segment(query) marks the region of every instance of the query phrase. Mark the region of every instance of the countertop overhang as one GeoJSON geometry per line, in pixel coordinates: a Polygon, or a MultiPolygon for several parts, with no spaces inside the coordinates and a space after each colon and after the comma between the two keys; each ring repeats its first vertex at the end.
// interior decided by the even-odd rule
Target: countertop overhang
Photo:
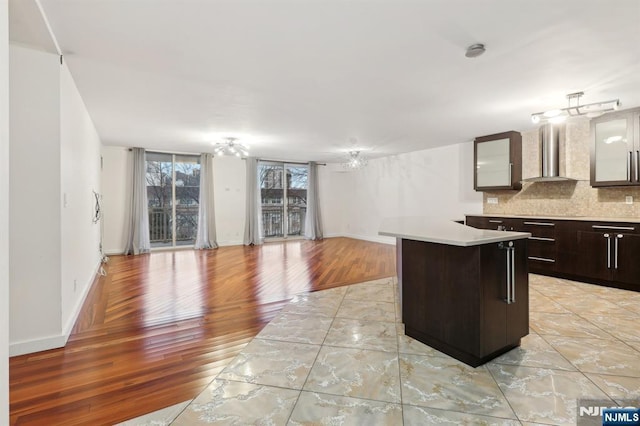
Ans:
{"type": "Polygon", "coordinates": [[[450,220],[433,217],[395,217],[383,219],[378,234],[380,235],[411,240],[459,246],[474,246],[497,242],[529,238],[531,233],[477,229],[450,220]]]}

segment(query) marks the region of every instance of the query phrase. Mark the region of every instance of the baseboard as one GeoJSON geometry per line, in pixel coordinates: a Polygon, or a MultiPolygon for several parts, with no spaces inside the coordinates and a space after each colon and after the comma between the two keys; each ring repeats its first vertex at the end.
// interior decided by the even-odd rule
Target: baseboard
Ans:
{"type": "Polygon", "coordinates": [[[61,348],[65,346],[67,339],[64,335],[55,335],[33,340],[18,342],[9,344],[9,355],[10,357],[59,348],[61,348]]]}
{"type": "Polygon", "coordinates": [[[229,240],[227,241],[219,241],[217,242],[219,247],[230,246],[234,246],[243,245],[243,241],[241,240],[229,240]]]}
{"type": "Polygon", "coordinates": [[[42,338],[19,342],[9,344],[9,356],[15,356],[48,350],[60,348],[64,347],[68,340],[90,290],[97,280],[99,270],[102,264],[99,259],[90,282],[86,285],[80,298],[78,298],[72,314],[65,325],[61,334],[49,336],[42,338]]]}
{"type": "Polygon", "coordinates": [[[108,256],[114,255],[123,255],[125,250],[124,248],[120,249],[113,249],[107,250],[103,253],[108,256]]]}
{"type": "Polygon", "coordinates": [[[396,245],[396,238],[391,237],[379,236],[373,236],[353,234],[344,234],[340,236],[373,242],[387,244],[392,245],[396,245]]]}
{"type": "Polygon", "coordinates": [[[69,319],[63,328],[63,335],[65,338],[65,344],[69,337],[81,311],[89,292],[93,286],[99,278],[99,272],[102,265],[101,259],[98,259],[98,261],[91,278],[90,282],[85,286],[83,291],[81,297],[77,299],[76,304],[74,307],[73,312],[69,317],[69,319]]]}

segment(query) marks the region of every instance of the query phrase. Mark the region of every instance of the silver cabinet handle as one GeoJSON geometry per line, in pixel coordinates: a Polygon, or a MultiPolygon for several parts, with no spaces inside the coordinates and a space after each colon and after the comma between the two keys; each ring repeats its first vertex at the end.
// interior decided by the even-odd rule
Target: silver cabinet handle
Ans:
{"type": "Polygon", "coordinates": [[[531,260],[541,261],[544,262],[555,263],[555,260],[553,259],[538,257],[533,256],[529,256],[528,259],[531,260]]]}
{"type": "Polygon", "coordinates": [[[635,181],[638,182],[640,181],[640,174],[639,170],[640,166],[640,150],[636,150],[635,172],[635,181]]]}
{"type": "Polygon", "coordinates": [[[611,243],[610,234],[603,234],[604,238],[607,238],[607,268],[610,269],[611,267],[611,243]]]}
{"type": "Polygon", "coordinates": [[[489,220],[489,223],[503,223],[503,221],[499,220],[489,220]]]}
{"type": "Polygon", "coordinates": [[[511,268],[511,303],[515,303],[516,301],[515,288],[515,247],[512,246],[513,244],[511,241],[510,244],[511,245],[509,252],[510,252],[511,268]]]}
{"type": "Polygon", "coordinates": [[[629,151],[627,161],[627,179],[630,183],[631,181],[631,165],[633,152],[631,151],[629,151]]]}
{"type": "Polygon", "coordinates": [[[508,185],[512,185],[512,174],[513,164],[511,161],[509,164],[509,180],[508,185]]]}
{"type": "Polygon", "coordinates": [[[618,240],[622,238],[623,238],[623,234],[618,234],[616,237],[615,241],[614,260],[614,268],[617,269],[618,269],[618,240]]]}
{"type": "Polygon", "coordinates": [[[592,229],[614,230],[624,230],[633,231],[636,229],[633,227],[628,227],[610,226],[596,225],[592,225],[592,229]]]}
{"type": "Polygon", "coordinates": [[[530,222],[526,221],[522,223],[525,225],[543,226],[547,226],[554,227],[555,225],[554,223],[544,222],[530,222]]]}
{"type": "MultiPolygon", "coordinates": [[[[510,252],[510,248],[506,248],[506,290],[507,292],[506,303],[509,304],[511,303],[511,265],[510,252]]],[[[512,244],[511,241],[510,244],[512,244]]]]}
{"type": "Polygon", "coordinates": [[[515,303],[515,250],[513,241],[510,241],[507,243],[502,242],[498,243],[498,248],[505,250],[506,254],[506,296],[505,303],[510,304],[515,303]]]}
{"type": "Polygon", "coordinates": [[[532,236],[527,238],[530,240],[545,241],[554,242],[555,240],[554,238],[538,237],[536,237],[532,236]]]}

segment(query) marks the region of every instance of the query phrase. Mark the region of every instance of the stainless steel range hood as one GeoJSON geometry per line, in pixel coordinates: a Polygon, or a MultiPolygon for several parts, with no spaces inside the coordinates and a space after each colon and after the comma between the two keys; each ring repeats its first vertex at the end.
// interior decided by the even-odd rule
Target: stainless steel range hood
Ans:
{"type": "Polygon", "coordinates": [[[542,182],[573,181],[576,179],[560,176],[559,160],[560,144],[561,139],[564,140],[565,134],[565,129],[564,125],[558,124],[548,123],[540,127],[539,132],[539,139],[541,158],[540,176],[537,177],[524,179],[525,182],[542,182]]]}

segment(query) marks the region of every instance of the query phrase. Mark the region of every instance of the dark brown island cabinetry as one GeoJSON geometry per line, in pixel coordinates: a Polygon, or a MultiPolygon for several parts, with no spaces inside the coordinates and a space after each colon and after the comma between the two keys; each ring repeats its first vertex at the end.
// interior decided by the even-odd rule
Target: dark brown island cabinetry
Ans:
{"type": "Polygon", "coordinates": [[[405,326],[405,334],[418,340],[474,367],[480,365],[520,344],[520,339],[528,334],[529,305],[528,299],[527,240],[523,239],[464,247],[403,239],[397,242],[401,245],[402,319],[405,326]]]}
{"type": "Polygon", "coordinates": [[[640,223],[611,221],[612,222],[568,219],[493,217],[483,216],[467,216],[467,225],[485,229],[496,229],[493,225],[498,220],[515,224],[513,231],[530,232],[528,262],[530,272],[631,290],[640,291],[640,223]]]}

